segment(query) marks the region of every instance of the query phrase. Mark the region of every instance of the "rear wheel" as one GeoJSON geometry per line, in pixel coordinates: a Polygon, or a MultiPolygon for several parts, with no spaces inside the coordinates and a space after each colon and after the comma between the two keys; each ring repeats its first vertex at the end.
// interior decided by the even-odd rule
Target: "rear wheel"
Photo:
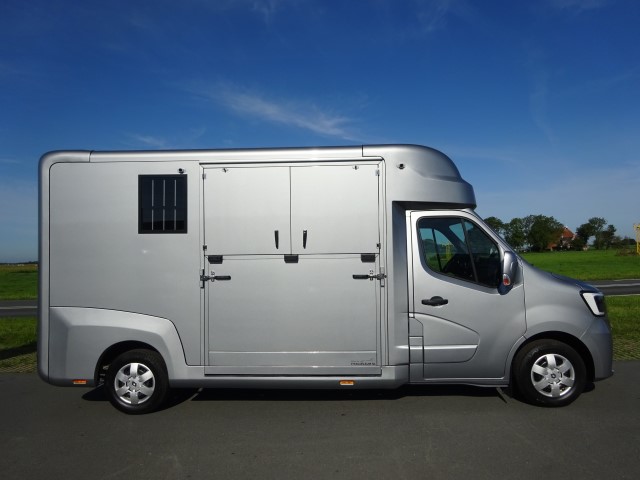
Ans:
{"type": "Polygon", "coordinates": [[[156,351],[140,349],[126,352],[117,357],[110,365],[106,375],[105,386],[110,401],[117,409],[130,414],[140,414],[152,412],[161,406],[167,397],[168,390],[168,378],[165,364],[162,358],[156,351]]]}
{"type": "Polygon", "coordinates": [[[527,402],[536,405],[552,407],[558,407],[567,405],[574,401],[583,391],[586,381],[586,369],[583,359],[571,346],[559,341],[547,339],[535,341],[524,347],[517,355],[514,361],[514,373],[518,390],[527,402]]]}

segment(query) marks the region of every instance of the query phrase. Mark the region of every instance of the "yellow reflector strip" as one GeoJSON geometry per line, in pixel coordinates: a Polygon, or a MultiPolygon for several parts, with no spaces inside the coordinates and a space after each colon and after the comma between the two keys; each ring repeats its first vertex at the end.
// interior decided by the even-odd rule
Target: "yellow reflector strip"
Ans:
{"type": "Polygon", "coordinates": [[[73,384],[76,385],[85,385],[87,384],[87,380],[86,380],[76,379],[78,380],[73,380],[73,384]]]}
{"type": "Polygon", "coordinates": [[[355,385],[355,381],[351,380],[340,380],[339,384],[342,386],[351,386],[355,385]]]}

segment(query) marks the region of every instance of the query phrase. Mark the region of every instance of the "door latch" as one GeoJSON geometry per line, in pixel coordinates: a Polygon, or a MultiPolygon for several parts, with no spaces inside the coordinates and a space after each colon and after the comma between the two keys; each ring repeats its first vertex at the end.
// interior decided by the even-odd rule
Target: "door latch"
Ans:
{"type": "Polygon", "coordinates": [[[204,287],[205,282],[210,281],[226,281],[231,280],[231,276],[227,275],[215,275],[215,272],[210,272],[213,274],[209,275],[205,275],[203,270],[200,276],[201,286],[201,288],[205,288],[204,287]]]}
{"type": "Polygon", "coordinates": [[[369,274],[355,274],[353,275],[353,279],[369,279],[370,281],[377,280],[383,280],[386,278],[386,274],[382,273],[375,274],[374,270],[369,270],[369,274]]]}

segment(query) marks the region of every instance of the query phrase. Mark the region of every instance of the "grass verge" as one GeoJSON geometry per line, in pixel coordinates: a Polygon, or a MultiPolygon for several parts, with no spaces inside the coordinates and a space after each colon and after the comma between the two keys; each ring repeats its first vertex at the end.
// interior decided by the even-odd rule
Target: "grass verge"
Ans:
{"type": "Polygon", "coordinates": [[[588,251],[576,251],[529,253],[521,254],[524,259],[538,268],[558,274],[586,281],[593,280],[612,280],[640,278],[640,255],[622,255],[616,250],[592,250],[588,251]]]}
{"type": "Polygon", "coordinates": [[[0,265],[0,300],[18,300],[37,299],[38,270],[38,266],[34,264],[26,264],[22,265],[0,265]]]}
{"type": "Polygon", "coordinates": [[[31,373],[36,371],[36,341],[37,337],[36,330],[36,317],[8,317],[6,318],[0,318],[0,372],[8,372],[31,373]]]}
{"type": "Polygon", "coordinates": [[[617,296],[613,297],[606,297],[607,308],[612,327],[614,352],[614,359],[619,360],[633,360],[640,359],[640,296],[617,296]]]}

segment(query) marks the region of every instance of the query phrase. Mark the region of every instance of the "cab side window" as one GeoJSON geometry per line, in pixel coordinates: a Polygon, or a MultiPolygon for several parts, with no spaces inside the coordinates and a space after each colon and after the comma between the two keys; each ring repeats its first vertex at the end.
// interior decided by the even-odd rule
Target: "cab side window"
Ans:
{"type": "Polygon", "coordinates": [[[428,268],[437,273],[489,287],[498,287],[500,275],[500,256],[498,247],[489,236],[476,225],[468,220],[457,217],[427,217],[419,220],[418,225],[418,230],[423,251],[423,257],[428,268]]]}

